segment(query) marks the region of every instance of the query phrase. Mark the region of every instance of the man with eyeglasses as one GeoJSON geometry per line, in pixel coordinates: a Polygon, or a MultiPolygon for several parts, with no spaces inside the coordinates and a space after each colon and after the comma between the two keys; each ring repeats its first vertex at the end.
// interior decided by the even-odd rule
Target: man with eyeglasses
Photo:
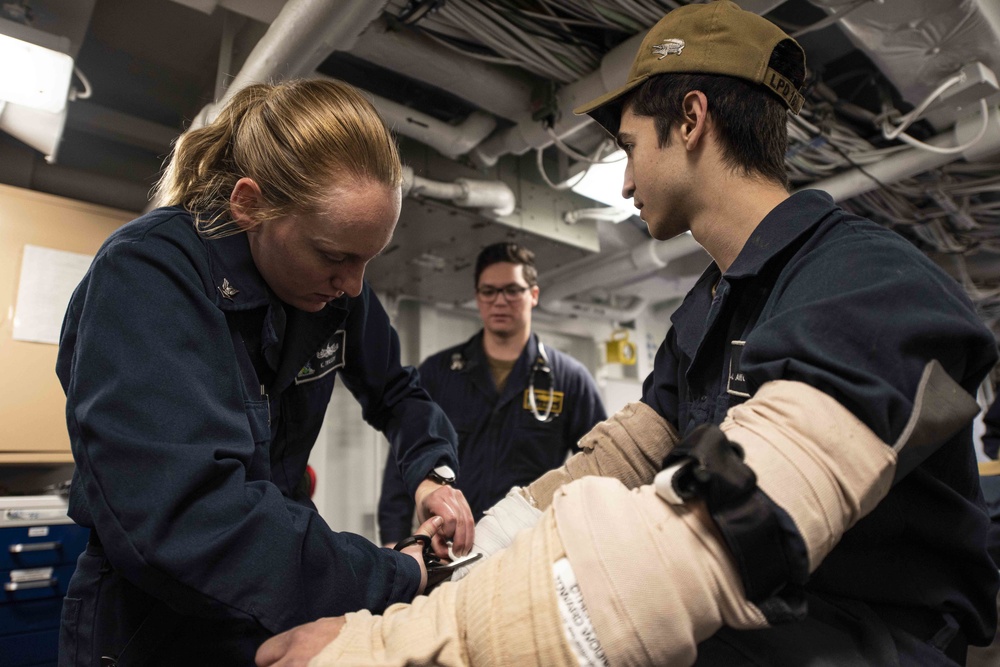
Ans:
{"type": "MultiPolygon", "coordinates": [[[[458,433],[462,477],[454,483],[466,496],[476,520],[514,486],[527,484],[565,461],[567,454],[578,450],[576,442],[596,424],[607,416],[592,376],[580,362],[542,343],[531,330],[532,309],[538,304],[539,290],[533,252],[518,244],[502,242],[485,247],[477,258],[475,272],[476,300],[484,328],[466,342],[430,356],[419,368],[421,384],[442,407],[458,433]]],[[[407,494],[397,466],[390,460],[386,465],[379,507],[380,538],[383,544],[392,544],[412,533],[413,499],[407,494]]]]}

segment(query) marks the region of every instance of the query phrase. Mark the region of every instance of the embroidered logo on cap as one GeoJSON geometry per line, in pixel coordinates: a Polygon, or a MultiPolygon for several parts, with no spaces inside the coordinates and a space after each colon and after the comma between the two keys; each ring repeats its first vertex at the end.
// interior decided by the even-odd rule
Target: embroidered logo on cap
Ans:
{"type": "Polygon", "coordinates": [[[653,54],[658,54],[660,60],[669,55],[681,55],[682,51],[686,45],[685,41],[681,39],[672,39],[664,39],[661,44],[653,45],[652,50],[653,54]]]}

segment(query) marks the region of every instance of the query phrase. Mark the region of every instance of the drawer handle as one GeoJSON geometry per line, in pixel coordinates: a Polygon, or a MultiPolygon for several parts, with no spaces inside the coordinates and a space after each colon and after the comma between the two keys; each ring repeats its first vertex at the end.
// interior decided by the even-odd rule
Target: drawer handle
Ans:
{"type": "Polygon", "coordinates": [[[54,577],[47,580],[34,581],[28,582],[5,582],[4,589],[7,592],[14,592],[20,590],[35,589],[53,587],[57,585],[57,578],[54,577]]]}
{"type": "Polygon", "coordinates": [[[52,541],[50,542],[42,542],[13,544],[9,545],[9,552],[13,554],[20,553],[55,550],[61,548],[61,543],[58,541],[52,541]]]}

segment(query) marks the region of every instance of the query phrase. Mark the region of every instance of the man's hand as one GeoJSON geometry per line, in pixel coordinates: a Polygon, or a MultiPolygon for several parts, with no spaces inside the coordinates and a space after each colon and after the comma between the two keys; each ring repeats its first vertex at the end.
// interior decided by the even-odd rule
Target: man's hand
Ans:
{"type": "Polygon", "coordinates": [[[255,659],[256,667],[304,667],[330,643],[338,636],[345,623],[345,616],[318,619],[320,620],[299,626],[269,639],[258,649],[255,659]]]}
{"type": "Polygon", "coordinates": [[[453,551],[456,556],[463,556],[469,553],[474,543],[474,523],[469,505],[460,490],[428,479],[423,481],[417,489],[415,496],[418,520],[424,522],[430,516],[440,516],[444,521],[443,527],[432,537],[432,547],[436,556],[443,559],[449,558],[447,541],[451,541],[453,551]]]}
{"type": "MultiPolygon", "coordinates": [[[[301,625],[271,638],[261,645],[256,654],[255,661],[257,667],[304,667],[330,643],[338,637],[346,621],[345,616],[324,618],[311,623],[301,625]]],[[[422,574],[417,594],[422,594],[427,584],[427,571],[424,563],[422,547],[419,542],[400,551],[416,560],[422,574]]],[[[444,522],[440,516],[433,516],[417,528],[416,533],[433,538],[444,522]]]]}

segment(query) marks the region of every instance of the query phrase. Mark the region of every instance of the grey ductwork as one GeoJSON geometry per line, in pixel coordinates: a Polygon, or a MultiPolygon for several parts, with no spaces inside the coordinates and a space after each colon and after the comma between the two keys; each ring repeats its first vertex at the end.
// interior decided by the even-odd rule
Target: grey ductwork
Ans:
{"type": "Polygon", "coordinates": [[[354,45],[360,33],[381,14],[387,1],[359,0],[288,0],[265,34],[251,52],[239,72],[230,84],[222,99],[203,108],[192,122],[192,130],[212,121],[228,100],[242,88],[255,83],[284,80],[312,73],[319,64],[335,50],[347,51],[354,45]]]}
{"type": "Polygon", "coordinates": [[[628,321],[637,317],[648,304],[641,298],[626,310],[580,301],[575,301],[569,298],[597,288],[610,289],[638,282],[649,277],[675,260],[703,250],[689,233],[666,241],[651,240],[611,256],[595,265],[591,258],[557,271],[545,274],[539,298],[539,308],[550,313],[566,315],[581,315],[616,321],[628,321]]]}
{"type": "MultiPolygon", "coordinates": [[[[846,171],[829,178],[809,184],[806,188],[826,191],[837,201],[842,201],[875,189],[881,184],[891,184],[963,158],[970,162],[978,161],[1000,153],[1000,110],[993,106],[989,111],[988,127],[982,138],[971,148],[962,153],[940,154],[917,148],[912,148],[868,165],[861,169],[846,171]]],[[[982,126],[982,119],[978,113],[958,121],[952,130],[936,136],[925,142],[933,146],[946,149],[964,145],[977,135],[982,126]]]]}
{"type": "Polygon", "coordinates": [[[390,30],[382,20],[376,20],[362,33],[350,51],[352,55],[401,75],[432,85],[469,102],[473,105],[490,113],[511,120],[520,119],[530,106],[533,83],[528,76],[512,68],[500,68],[469,58],[458,57],[456,53],[410,30],[390,30]]]}
{"type": "MultiPolygon", "coordinates": [[[[994,72],[1000,72],[1000,4],[995,0],[894,0],[890,2],[871,2],[845,13],[837,25],[858,48],[864,51],[907,101],[916,104],[967,63],[982,62],[994,72]]],[[[810,0],[812,4],[822,7],[833,15],[843,9],[844,0],[810,0]]],[[[927,116],[940,131],[950,125],[956,116],[932,114],[927,116]]]]}
{"type": "Polygon", "coordinates": [[[416,175],[411,167],[404,167],[403,196],[413,195],[437,199],[448,200],[459,206],[480,209],[493,216],[501,217],[512,214],[516,205],[516,198],[511,188],[501,181],[486,181],[460,178],[451,183],[434,181],[416,175]]]}
{"type": "Polygon", "coordinates": [[[369,93],[368,95],[376,108],[394,132],[417,140],[435,149],[445,156],[454,159],[467,153],[492,132],[496,125],[495,119],[488,114],[475,110],[463,121],[457,125],[450,125],[428,115],[392,101],[369,93]]]}

